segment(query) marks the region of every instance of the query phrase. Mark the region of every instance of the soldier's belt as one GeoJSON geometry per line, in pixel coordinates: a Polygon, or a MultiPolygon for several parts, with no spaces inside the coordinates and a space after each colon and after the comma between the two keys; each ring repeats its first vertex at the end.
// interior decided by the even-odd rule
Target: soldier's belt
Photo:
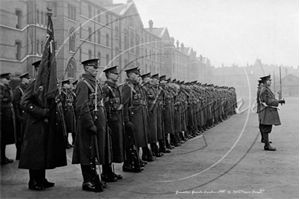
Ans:
{"type": "Polygon", "coordinates": [[[133,103],[133,105],[147,105],[147,102],[143,100],[135,100],[133,103]]]}

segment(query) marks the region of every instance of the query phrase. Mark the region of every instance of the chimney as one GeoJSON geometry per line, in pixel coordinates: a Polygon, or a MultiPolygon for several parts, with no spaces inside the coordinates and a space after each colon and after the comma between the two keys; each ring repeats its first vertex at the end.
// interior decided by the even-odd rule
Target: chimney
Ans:
{"type": "Polygon", "coordinates": [[[177,39],[176,44],[177,50],[179,47],[179,41],[177,39]]]}
{"type": "Polygon", "coordinates": [[[184,52],[184,45],[185,44],[181,43],[181,50],[183,54],[184,52]]]}
{"type": "Polygon", "coordinates": [[[149,20],[149,28],[150,32],[153,32],[153,21],[151,20],[149,20]]]}
{"type": "Polygon", "coordinates": [[[174,37],[171,37],[171,44],[174,45],[174,41],[175,41],[174,37]]]}

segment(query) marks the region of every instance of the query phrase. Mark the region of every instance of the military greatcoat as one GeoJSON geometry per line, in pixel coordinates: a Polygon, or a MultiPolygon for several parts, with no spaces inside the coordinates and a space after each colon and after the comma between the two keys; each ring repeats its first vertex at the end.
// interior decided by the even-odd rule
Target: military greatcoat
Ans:
{"type": "Polygon", "coordinates": [[[112,162],[119,163],[123,162],[124,160],[124,137],[123,104],[122,106],[123,101],[122,98],[121,93],[117,85],[113,82],[109,81],[105,81],[105,83],[103,87],[103,94],[104,104],[107,112],[107,116],[108,124],[110,130],[109,134],[111,138],[112,144],[112,162]]]}
{"type": "Polygon", "coordinates": [[[1,83],[0,86],[0,98],[1,118],[1,144],[8,145],[6,144],[11,144],[15,143],[15,118],[13,106],[12,101],[12,92],[9,86],[1,83]]]}
{"type": "Polygon", "coordinates": [[[41,105],[39,103],[34,94],[34,81],[28,85],[28,86],[21,101],[21,106],[25,112],[24,121],[25,125],[24,129],[23,142],[21,148],[21,154],[19,164],[19,168],[28,169],[50,169],[67,165],[65,146],[65,140],[64,133],[62,127],[61,118],[57,110],[57,106],[53,98],[49,102],[49,106],[50,112],[48,116],[45,115],[45,108],[41,105]]]}
{"type": "Polygon", "coordinates": [[[146,96],[138,82],[136,82],[128,78],[122,88],[122,97],[124,101],[124,122],[131,122],[134,126],[133,132],[135,141],[137,147],[146,147],[148,142],[147,136],[148,130],[147,111],[147,107],[146,96]]]}
{"type": "Polygon", "coordinates": [[[276,99],[275,96],[268,86],[263,86],[261,89],[260,96],[261,108],[259,112],[260,114],[260,123],[264,125],[281,125],[281,124],[277,108],[279,104],[279,100],[276,99]]]}
{"type": "Polygon", "coordinates": [[[83,74],[77,85],[75,93],[76,94],[75,105],[75,109],[77,117],[77,133],[74,146],[73,153],[72,164],[90,165],[91,158],[95,151],[91,151],[91,148],[96,149],[95,145],[92,141],[92,135],[89,128],[95,125],[97,129],[96,135],[97,137],[98,150],[101,164],[106,164],[110,163],[109,156],[110,158],[110,147],[108,139],[106,121],[106,111],[103,104],[102,97],[102,91],[100,87],[95,78],[88,74],[83,74]],[[96,85],[97,87],[97,94],[96,91],[96,85]]]}

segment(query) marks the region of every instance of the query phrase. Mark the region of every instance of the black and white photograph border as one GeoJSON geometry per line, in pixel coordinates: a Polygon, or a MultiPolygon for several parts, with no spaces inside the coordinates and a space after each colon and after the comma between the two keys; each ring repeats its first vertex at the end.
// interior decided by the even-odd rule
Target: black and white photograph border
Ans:
{"type": "MultiPolygon", "coordinates": [[[[19,169],[16,158],[16,148],[14,144],[6,146],[6,156],[10,159],[14,159],[13,163],[1,165],[1,198],[178,198],[299,198],[299,1],[295,0],[214,0],[210,1],[202,0],[97,0],[57,1],[50,1],[64,4],[64,12],[58,8],[57,13],[64,13],[66,18],[70,17],[70,5],[76,7],[75,19],[69,19],[63,30],[69,30],[71,24],[75,24],[71,36],[76,35],[74,50],[69,52],[71,37],[56,33],[64,23],[58,20],[53,19],[54,35],[57,39],[56,57],[62,66],[58,66],[58,79],[64,79],[74,72],[74,80],[79,78],[83,71],[79,61],[89,58],[87,45],[92,44],[87,26],[108,13],[119,13],[120,18],[134,18],[134,22],[142,25],[143,30],[155,35],[154,30],[160,30],[163,35],[156,35],[161,39],[152,41],[141,40],[125,49],[116,51],[111,47],[100,44],[94,46],[101,47],[102,69],[97,77],[100,81],[106,79],[103,70],[112,65],[120,65],[120,83],[125,81],[125,68],[139,65],[143,73],[150,72],[162,75],[168,71],[167,66],[173,72],[167,74],[173,79],[211,84],[222,86],[231,86],[236,88],[237,96],[237,107],[234,115],[175,148],[171,152],[147,164],[141,173],[122,172],[122,163],[114,164],[114,170],[123,176],[122,180],[109,184],[102,193],[82,192],[82,177],[80,165],[71,164],[73,148],[67,149],[67,166],[47,170],[47,179],[55,183],[55,187],[41,191],[28,190],[28,170],[19,169]],[[279,106],[280,126],[273,126],[270,138],[277,151],[265,151],[261,138],[256,110],[256,94],[259,77],[271,74],[273,82],[270,87],[277,99],[284,98],[286,103],[279,106]],[[139,46],[143,49],[149,46],[155,48],[156,43],[168,44],[180,54],[192,59],[191,63],[177,61],[178,66],[168,65],[161,61],[154,63],[150,56],[163,56],[167,54],[166,50],[132,56],[131,50],[139,46]],[[90,3],[93,10],[96,5],[105,8],[105,12],[96,13],[88,19],[87,7],[83,14],[79,6],[86,6],[90,3]],[[69,68],[72,59],[77,63],[74,71],[69,68]],[[103,2],[114,3],[115,6],[102,4],[103,2]],[[105,53],[109,53],[111,59],[106,60],[105,53]],[[72,55],[64,57],[65,52],[72,55]],[[196,71],[192,61],[196,62],[196,71]]],[[[8,37],[9,25],[16,23],[11,19],[10,23],[5,22],[5,16],[14,14],[17,8],[29,10],[25,6],[33,2],[40,11],[46,8],[42,0],[13,1],[1,0],[0,30],[1,46],[15,44],[15,38],[8,37]]],[[[10,72],[16,76],[28,69],[26,63],[31,56],[28,51],[23,60],[15,61],[6,54],[2,47],[0,58],[1,72],[10,72]]],[[[92,31],[93,41],[97,42],[97,29],[104,32],[111,23],[107,23],[92,31]]],[[[36,51],[36,44],[26,41],[21,48],[32,48],[32,52],[36,51]]],[[[44,35],[40,39],[46,39],[46,23],[37,28],[44,30],[44,35]]],[[[23,36],[25,28],[17,32],[23,36]]],[[[39,53],[35,58],[41,58],[42,48],[39,53]]]]}

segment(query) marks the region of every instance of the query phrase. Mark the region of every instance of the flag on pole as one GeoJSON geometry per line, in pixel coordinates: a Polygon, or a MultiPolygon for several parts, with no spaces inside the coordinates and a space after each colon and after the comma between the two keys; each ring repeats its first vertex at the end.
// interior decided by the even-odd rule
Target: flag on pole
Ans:
{"type": "Polygon", "coordinates": [[[51,17],[51,13],[48,13],[48,20],[47,31],[46,40],[43,52],[42,58],[36,79],[34,87],[34,93],[38,100],[41,105],[45,107],[48,107],[48,102],[47,104],[48,99],[55,98],[55,97],[58,93],[57,78],[57,73],[56,75],[57,70],[55,54],[55,49],[54,34],[53,25],[51,17]]]}

